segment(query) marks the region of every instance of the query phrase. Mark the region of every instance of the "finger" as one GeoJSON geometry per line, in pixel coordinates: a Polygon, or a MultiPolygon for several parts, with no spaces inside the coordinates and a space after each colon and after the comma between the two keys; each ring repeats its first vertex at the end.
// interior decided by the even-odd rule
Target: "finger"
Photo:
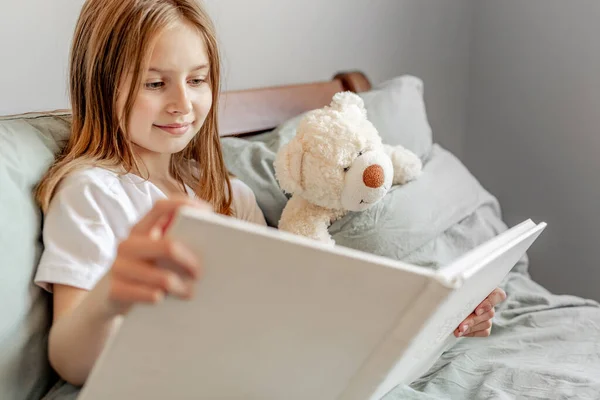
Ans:
{"type": "Polygon", "coordinates": [[[489,337],[491,334],[491,328],[489,328],[489,329],[466,334],[464,337],[489,337]]]}
{"type": "Polygon", "coordinates": [[[147,262],[119,257],[115,262],[111,271],[115,279],[129,281],[134,284],[144,286],[148,286],[154,289],[159,289],[167,293],[171,293],[186,298],[190,296],[191,290],[191,284],[186,282],[174,272],[169,270],[159,268],[147,262]]]}
{"type": "Polygon", "coordinates": [[[167,199],[157,201],[152,208],[141,220],[137,222],[131,230],[131,234],[138,235],[150,235],[154,229],[164,230],[171,220],[177,210],[183,206],[189,206],[199,208],[199,209],[210,210],[210,208],[207,203],[197,201],[185,196],[181,197],[178,196],[167,199]]]}
{"type": "Polygon", "coordinates": [[[472,334],[480,331],[484,331],[490,329],[492,326],[492,322],[491,320],[487,320],[475,325],[467,330],[466,334],[472,334]]]}
{"type": "Polygon", "coordinates": [[[482,315],[476,316],[473,318],[469,325],[471,327],[479,324],[488,320],[492,320],[495,315],[495,310],[493,307],[492,309],[482,315]]]}
{"type": "Polygon", "coordinates": [[[132,236],[119,244],[118,255],[128,259],[141,259],[149,261],[166,261],[177,272],[188,276],[195,279],[199,278],[200,268],[200,264],[196,256],[186,247],[178,242],[165,238],[158,240],[152,240],[148,238],[132,236]]]}
{"type": "Polygon", "coordinates": [[[496,288],[485,300],[481,302],[475,310],[475,315],[480,315],[489,311],[494,307],[506,299],[506,293],[500,288],[496,288]]]}
{"type": "Polygon", "coordinates": [[[505,300],[507,296],[504,290],[500,288],[496,288],[488,297],[489,300],[494,307],[499,304],[505,300]]]}
{"type": "Polygon", "coordinates": [[[478,305],[474,312],[475,315],[478,316],[490,311],[493,307],[493,306],[489,298],[490,297],[488,297],[478,305]]]}
{"type": "Polygon", "coordinates": [[[473,322],[475,315],[472,313],[460,323],[458,327],[454,330],[454,334],[456,337],[460,337],[464,335],[467,331],[469,327],[470,326],[474,325],[473,322]]]}
{"type": "Polygon", "coordinates": [[[457,337],[463,336],[467,333],[472,331],[472,327],[473,327],[486,321],[491,321],[495,314],[495,310],[492,308],[491,310],[484,314],[477,316],[472,313],[462,322],[459,325],[454,331],[454,335],[457,337]]]}
{"type": "Polygon", "coordinates": [[[122,304],[145,303],[150,303],[155,304],[161,301],[164,297],[164,292],[157,288],[152,288],[147,286],[143,286],[129,281],[121,280],[113,280],[111,283],[110,299],[122,304]]]}

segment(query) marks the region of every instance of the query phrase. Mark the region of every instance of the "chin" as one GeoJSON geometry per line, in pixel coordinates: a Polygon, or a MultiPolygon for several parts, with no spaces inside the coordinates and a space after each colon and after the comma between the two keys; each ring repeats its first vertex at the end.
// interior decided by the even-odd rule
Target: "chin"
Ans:
{"type": "Polygon", "coordinates": [[[166,139],[162,138],[153,142],[153,146],[150,147],[152,150],[158,153],[166,153],[173,154],[178,153],[184,150],[188,146],[191,141],[193,136],[188,138],[186,137],[181,137],[177,138],[171,137],[166,139]]]}
{"type": "Polygon", "coordinates": [[[190,141],[189,140],[184,143],[180,144],[173,144],[166,146],[163,147],[162,150],[163,153],[167,153],[174,154],[178,153],[182,151],[186,148],[190,141]]]}

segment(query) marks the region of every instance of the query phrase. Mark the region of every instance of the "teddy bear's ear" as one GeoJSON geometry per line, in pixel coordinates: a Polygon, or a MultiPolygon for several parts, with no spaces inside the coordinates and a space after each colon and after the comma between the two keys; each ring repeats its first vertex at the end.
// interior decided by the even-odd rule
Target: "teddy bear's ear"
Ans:
{"type": "Polygon", "coordinates": [[[330,107],[337,110],[341,112],[350,107],[355,106],[359,109],[362,114],[366,117],[366,111],[363,100],[360,96],[355,93],[348,91],[339,92],[334,95],[331,102],[330,107]]]}
{"type": "Polygon", "coordinates": [[[282,147],[278,152],[274,161],[275,175],[281,187],[285,192],[293,194],[298,194],[303,191],[302,180],[302,161],[304,153],[301,142],[296,137],[282,147]]]}

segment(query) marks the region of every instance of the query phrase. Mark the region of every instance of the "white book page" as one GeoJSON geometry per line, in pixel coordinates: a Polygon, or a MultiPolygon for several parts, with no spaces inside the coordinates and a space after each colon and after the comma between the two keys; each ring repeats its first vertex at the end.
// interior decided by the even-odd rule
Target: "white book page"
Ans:
{"type": "Polygon", "coordinates": [[[523,235],[538,227],[532,220],[528,219],[491,239],[474,249],[470,251],[450,264],[441,268],[438,272],[443,280],[448,280],[449,284],[452,285],[452,280],[462,275],[466,270],[474,268],[482,264],[482,260],[488,257],[495,251],[504,247],[509,243],[514,241],[523,235]]]}

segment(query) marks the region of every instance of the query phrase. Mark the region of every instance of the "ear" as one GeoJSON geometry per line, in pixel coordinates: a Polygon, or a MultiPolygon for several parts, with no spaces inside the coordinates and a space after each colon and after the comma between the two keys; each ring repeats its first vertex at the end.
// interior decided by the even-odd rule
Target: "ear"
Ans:
{"type": "Polygon", "coordinates": [[[296,137],[283,146],[278,152],[274,161],[275,175],[282,189],[286,192],[292,194],[298,194],[303,191],[302,180],[302,163],[304,152],[302,145],[299,139],[296,137]]]}
{"type": "Polygon", "coordinates": [[[365,108],[363,99],[355,93],[350,91],[345,91],[343,92],[339,92],[334,95],[330,104],[330,107],[339,111],[342,112],[347,109],[354,106],[359,110],[360,114],[366,117],[367,113],[365,108]]]}

